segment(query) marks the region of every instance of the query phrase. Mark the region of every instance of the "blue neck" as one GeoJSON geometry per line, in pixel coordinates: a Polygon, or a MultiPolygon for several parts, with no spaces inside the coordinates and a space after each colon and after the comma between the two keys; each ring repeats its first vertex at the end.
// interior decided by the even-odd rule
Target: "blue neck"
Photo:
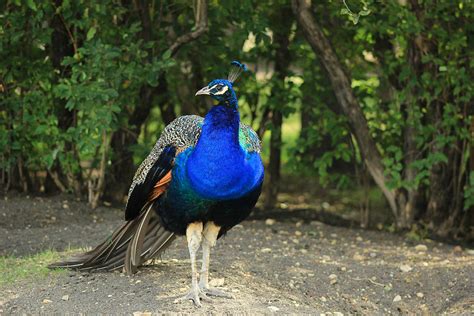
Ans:
{"type": "Polygon", "coordinates": [[[237,108],[237,99],[232,99],[234,100],[221,102],[212,108],[205,117],[201,134],[191,158],[196,159],[203,158],[209,161],[218,161],[224,157],[228,157],[229,154],[236,155],[242,151],[239,142],[239,133],[240,117],[237,108]],[[230,102],[226,104],[223,102],[230,102]]]}
{"type": "Polygon", "coordinates": [[[246,155],[239,143],[239,129],[240,119],[237,107],[237,100],[231,100],[226,104],[222,102],[212,108],[208,113],[205,118],[200,137],[193,151],[190,155],[187,161],[187,174],[191,185],[197,193],[206,198],[218,200],[239,196],[242,192],[246,192],[250,179],[247,175],[253,174],[248,169],[248,164],[245,160],[246,155]]]}

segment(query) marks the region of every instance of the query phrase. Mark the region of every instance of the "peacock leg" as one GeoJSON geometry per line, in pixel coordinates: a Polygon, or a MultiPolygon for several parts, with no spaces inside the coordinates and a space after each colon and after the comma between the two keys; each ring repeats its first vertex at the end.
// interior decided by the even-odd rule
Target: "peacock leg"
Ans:
{"type": "Polygon", "coordinates": [[[201,306],[200,299],[205,299],[208,297],[200,289],[198,283],[197,277],[196,256],[197,252],[200,248],[202,237],[203,226],[202,222],[196,222],[188,225],[186,232],[188,247],[190,256],[192,275],[192,283],[191,288],[187,295],[174,301],[176,302],[184,300],[193,300],[194,304],[200,307],[201,306]]]}
{"type": "Polygon", "coordinates": [[[212,222],[207,222],[202,233],[203,237],[202,244],[203,255],[199,286],[202,292],[210,296],[215,296],[219,297],[232,298],[232,295],[228,294],[221,290],[214,288],[209,288],[209,274],[210,254],[211,248],[215,246],[220,227],[216,225],[212,222]]]}

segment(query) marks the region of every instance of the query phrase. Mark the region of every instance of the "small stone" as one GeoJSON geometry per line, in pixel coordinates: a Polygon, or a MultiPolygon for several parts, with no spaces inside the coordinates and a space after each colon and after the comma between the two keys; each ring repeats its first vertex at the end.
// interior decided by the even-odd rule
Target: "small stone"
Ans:
{"type": "Polygon", "coordinates": [[[267,307],[270,311],[275,312],[276,312],[280,310],[278,307],[274,306],[269,306],[267,307]]]}
{"type": "Polygon", "coordinates": [[[47,299],[43,299],[42,303],[44,304],[48,304],[52,303],[52,300],[47,299]]]}
{"type": "Polygon", "coordinates": [[[210,280],[209,285],[212,287],[222,287],[224,285],[225,281],[225,279],[223,278],[215,278],[210,280]]]}
{"type": "Polygon", "coordinates": [[[151,312],[145,311],[146,312],[139,311],[135,311],[134,313],[133,311],[133,316],[151,316],[152,314],[151,312]]]}
{"type": "Polygon", "coordinates": [[[413,268],[411,266],[407,265],[403,264],[405,265],[401,265],[400,268],[401,271],[407,273],[405,272],[409,272],[413,270],[413,268]]]}
{"type": "Polygon", "coordinates": [[[418,244],[420,245],[415,246],[415,250],[417,251],[424,252],[428,250],[427,246],[423,244],[418,244]]]}
{"type": "Polygon", "coordinates": [[[333,285],[337,283],[337,275],[333,274],[331,274],[330,276],[329,274],[330,284],[333,285]]]}
{"type": "Polygon", "coordinates": [[[343,316],[344,314],[340,312],[332,312],[332,315],[335,316],[343,316]]]}
{"type": "Polygon", "coordinates": [[[396,295],[393,300],[393,302],[398,302],[402,300],[401,296],[400,295],[396,295]]]}
{"type": "Polygon", "coordinates": [[[269,226],[274,225],[276,222],[276,220],[269,218],[267,220],[266,218],[265,224],[269,226]]]}
{"type": "Polygon", "coordinates": [[[64,301],[68,301],[69,299],[69,295],[63,295],[61,299],[64,301]]]}
{"type": "Polygon", "coordinates": [[[298,236],[302,236],[302,232],[300,231],[295,231],[295,235],[298,236]]]}
{"type": "Polygon", "coordinates": [[[64,204],[62,206],[64,209],[68,209],[69,208],[68,204],[64,204]]]}
{"type": "Polygon", "coordinates": [[[268,253],[272,251],[272,249],[270,248],[262,248],[261,251],[263,253],[268,253]]]}
{"type": "Polygon", "coordinates": [[[465,252],[470,255],[474,255],[474,249],[466,249],[465,252]]]}
{"type": "Polygon", "coordinates": [[[106,201],[104,201],[103,204],[108,207],[110,207],[112,204],[110,202],[106,201]]]}
{"type": "Polygon", "coordinates": [[[356,239],[356,241],[361,242],[363,241],[363,238],[359,236],[357,236],[356,239]]]}
{"type": "Polygon", "coordinates": [[[353,260],[360,261],[364,260],[365,258],[364,256],[357,253],[353,255],[353,260]]]}
{"type": "Polygon", "coordinates": [[[327,302],[327,301],[326,297],[323,296],[319,299],[323,302],[327,302]]]}
{"type": "Polygon", "coordinates": [[[340,268],[340,270],[344,272],[347,271],[347,268],[343,266],[343,267],[340,268]]]}
{"type": "Polygon", "coordinates": [[[424,296],[424,294],[420,292],[416,293],[416,296],[419,298],[423,298],[424,296]]]}

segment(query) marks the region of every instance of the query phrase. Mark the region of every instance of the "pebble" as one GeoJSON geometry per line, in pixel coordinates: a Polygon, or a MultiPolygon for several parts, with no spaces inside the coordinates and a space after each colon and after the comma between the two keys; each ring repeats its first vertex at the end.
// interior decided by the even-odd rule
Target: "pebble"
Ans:
{"type": "Polygon", "coordinates": [[[269,218],[265,220],[265,224],[269,226],[274,225],[276,222],[276,220],[271,218],[269,218]]]}
{"type": "Polygon", "coordinates": [[[135,311],[134,313],[133,311],[133,316],[151,316],[152,314],[151,312],[145,311],[146,312],[139,311],[135,311]]]}
{"type": "Polygon", "coordinates": [[[424,252],[428,250],[427,246],[423,244],[418,244],[420,245],[415,246],[415,250],[418,251],[424,252]]]}
{"type": "Polygon", "coordinates": [[[268,248],[262,248],[261,251],[263,253],[268,253],[272,251],[272,249],[268,248]]]}
{"type": "Polygon", "coordinates": [[[68,301],[69,299],[69,295],[63,295],[61,299],[64,301],[68,301]]]}
{"type": "Polygon", "coordinates": [[[419,292],[415,295],[419,298],[423,298],[424,296],[424,294],[420,292],[419,292]]]}
{"type": "Polygon", "coordinates": [[[53,303],[52,302],[52,300],[47,299],[43,299],[42,303],[45,304],[53,303]]]}
{"type": "Polygon", "coordinates": [[[225,281],[225,279],[223,278],[214,278],[209,281],[209,285],[212,287],[222,287],[224,285],[225,281]]]}
{"type": "Polygon", "coordinates": [[[465,250],[466,253],[470,255],[474,255],[474,249],[469,249],[465,250]]]}
{"type": "Polygon", "coordinates": [[[411,266],[407,265],[403,264],[405,265],[401,265],[400,268],[400,270],[403,272],[409,272],[413,270],[413,268],[411,266]]]}
{"type": "Polygon", "coordinates": [[[354,254],[352,258],[354,259],[352,260],[361,261],[365,259],[365,257],[357,253],[355,254],[354,254]]]}
{"type": "Polygon", "coordinates": [[[280,310],[278,307],[274,306],[269,306],[267,307],[270,311],[275,312],[276,312],[280,310]]]}
{"type": "Polygon", "coordinates": [[[323,296],[320,298],[322,302],[327,302],[327,301],[326,297],[323,296]]]}
{"type": "Polygon", "coordinates": [[[337,283],[337,275],[333,274],[331,274],[330,276],[329,274],[330,284],[333,285],[337,283]]]}
{"type": "Polygon", "coordinates": [[[401,296],[400,295],[396,295],[393,300],[393,302],[398,302],[402,300],[401,296]]]}

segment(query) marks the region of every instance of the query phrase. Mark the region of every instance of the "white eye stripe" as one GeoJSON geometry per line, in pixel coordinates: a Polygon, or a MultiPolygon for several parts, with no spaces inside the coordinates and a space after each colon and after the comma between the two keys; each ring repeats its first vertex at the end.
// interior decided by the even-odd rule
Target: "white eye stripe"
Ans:
{"type": "Polygon", "coordinates": [[[216,93],[213,94],[215,95],[221,95],[227,92],[228,88],[228,86],[225,86],[221,89],[223,90],[221,90],[216,93]]]}

